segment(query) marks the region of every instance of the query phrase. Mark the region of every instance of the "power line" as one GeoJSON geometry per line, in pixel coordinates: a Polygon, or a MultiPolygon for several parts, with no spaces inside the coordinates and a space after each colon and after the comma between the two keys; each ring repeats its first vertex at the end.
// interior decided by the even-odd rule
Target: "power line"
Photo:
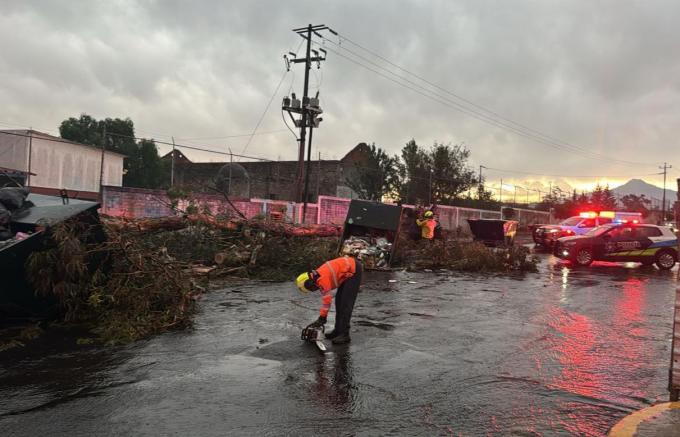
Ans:
{"type": "Polygon", "coordinates": [[[249,138],[242,151],[242,153],[245,153],[258,129],[261,123],[269,109],[281,86],[289,70],[285,70],[276,88],[270,98],[266,106],[254,128],[249,138]]]}
{"type": "Polygon", "coordinates": [[[442,99],[452,105],[448,105],[439,100],[437,100],[430,95],[426,95],[408,86],[378,72],[356,60],[340,54],[336,51],[329,48],[329,50],[342,57],[398,84],[447,106],[451,107],[476,119],[513,132],[520,135],[556,148],[565,149],[591,159],[605,159],[610,162],[614,161],[627,165],[656,165],[615,159],[560,140],[509,119],[459,96],[405,69],[343,36],[340,36],[344,39],[377,57],[426,83],[431,86],[443,91],[468,104],[488,113],[486,114],[474,110],[440,95],[426,88],[421,85],[395,73],[388,69],[324,37],[322,39],[359,58],[392,75],[415,86],[426,93],[434,94],[437,98],[442,99]],[[506,124],[497,119],[506,120],[506,124]]]}
{"type": "MultiPolygon", "coordinates": [[[[175,144],[175,147],[183,148],[228,156],[232,155],[237,157],[262,161],[273,161],[273,160],[266,158],[237,154],[233,154],[226,152],[203,148],[194,146],[179,144],[175,144]]],[[[154,142],[156,144],[162,144],[172,146],[173,143],[153,139],[126,135],[107,132],[106,137],[112,136],[137,140],[145,140],[154,142]]],[[[33,138],[52,142],[72,144],[89,146],[90,147],[98,147],[89,144],[79,143],[78,142],[54,137],[49,138],[41,136],[35,136],[34,134],[33,138]]],[[[29,138],[30,135],[14,132],[0,131],[0,134],[29,138]]]]}
{"type": "MultiPolygon", "coordinates": [[[[362,63],[340,53],[332,49],[328,48],[329,51],[378,75],[412,91],[432,100],[484,122],[498,127],[503,129],[510,130],[519,135],[532,140],[563,150],[564,148],[560,146],[538,138],[515,128],[503,124],[484,115],[479,115],[471,113],[459,104],[440,96],[435,93],[416,84],[417,88],[412,87],[382,73],[362,63]],[[434,95],[426,94],[428,93],[435,94],[434,95]]],[[[588,156],[584,156],[591,159],[601,160],[603,158],[588,156]]],[[[402,77],[391,72],[389,73],[403,79],[402,77]]],[[[567,151],[575,152],[572,149],[567,151]]],[[[634,164],[625,164],[629,166],[634,164]]]]}
{"type": "Polygon", "coordinates": [[[246,137],[250,137],[254,135],[264,135],[286,132],[286,129],[280,129],[276,130],[260,132],[257,132],[254,134],[252,132],[247,134],[241,134],[229,135],[217,137],[202,137],[180,138],[176,138],[179,140],[189,141],[202,140],[218,140],[235,138],[246,137]]]}

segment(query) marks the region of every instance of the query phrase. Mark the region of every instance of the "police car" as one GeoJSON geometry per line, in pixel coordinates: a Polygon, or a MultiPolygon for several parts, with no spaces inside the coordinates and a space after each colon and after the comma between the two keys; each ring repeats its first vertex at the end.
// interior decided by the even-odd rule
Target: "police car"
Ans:
{"type": "Polygon", "coordinates": [[[642,223],[642,217],[640,213],[630,212],[608,211],[587,211],[581,213],[577,216],[570,217],[555,225],[540,225],[533,229],[532,236],[535,243],[540,246],[549,247],[553,247],[556,241],[560,238],[568,236],[582,235],[599,226],[617,222],[621,222],[642,223]]]}
{"type": "Polygon", "coordinates": [[[676,235],[668,227],[645,224],[640,224],[624,221],[605,225],[593,229],[583,235],[559,238],[554,247],[554,254],[560,258],[568,260],[579,266],[588,266],[594,261],[637,262],[647,265],[655,264],[662,270],[672,269],[678,258],[676,235]]]}

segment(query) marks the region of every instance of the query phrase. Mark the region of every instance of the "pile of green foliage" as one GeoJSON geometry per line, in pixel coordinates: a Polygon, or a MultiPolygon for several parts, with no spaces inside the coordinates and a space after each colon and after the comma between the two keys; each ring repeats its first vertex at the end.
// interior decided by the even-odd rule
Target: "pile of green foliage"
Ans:
{"type": "Polygon", "coordinates": [[[138,234],[107,228],[108,240],[103,243],[96,243],[93,234],[102,231],[97,227],[78,222],[67,222],[54,227],[46,243],[46,249],[32,254],[27,263],[27,274],[38,294],[55,298],[58,303],[62,321],[88,325],[99,340],[109,343],[123,343],[136,340],[158,332],[190,325],[195,298],[199,292],[199,287],[195,286],[184,265],[168,256],[163,250],[146,244],[146,240],[138,234]]]}
{"type": "Polygon", "coordinates": [[[180,230],[158,233],[146,237],[146,244],[150,247],[162,247],[170,258],[186,263],[197,263],[207,265],[213,265],[216,254],[222,254],[224,259],[213,276],[218,276],[222,270],[232,275],[271,281],[285,281],[294,279],[299,273],[315,268],[337,255],[338,237],[296,236],[285,235],[279,232],[250,227],[247,223],[243,223],[237,229],[221,229],[207,225],[192,225],[180,230]]]}
{"type": "Polygon", "coordinates": [[[293,280],[300,273],[314,269],[331,259],[337,256],[338,239],[334,237],[297,237],[277,236],[267,239],[266,244],[266,250],[261,250],[254,265],[250,270],[253,275],[260,279],[275,281],[293,280]]]}
{"type": "Polygon", "coordinates": [[[470,272],[508,272],[512,271],[527,272],[537,272],[538,258],[532,255],[527,247],[517,245],[505,248],[489,248],[478,242],[472,242],[465,240],[450,240],[444,241],[438,240],[433,243],[429,241],[411,241],[401,240],[399,254],[396,263],[412,270],[441,269],[470,272]]]}

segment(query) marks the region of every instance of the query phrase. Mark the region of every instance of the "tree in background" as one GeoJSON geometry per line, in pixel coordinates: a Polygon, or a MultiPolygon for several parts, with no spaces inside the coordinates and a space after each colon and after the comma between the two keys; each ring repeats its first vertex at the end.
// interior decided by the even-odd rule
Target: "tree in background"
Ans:
{"type": "Polygon", "coordinates": [[[399,183],[397,189],[399,198],[403,203],[412,204],[430,202],[430,196],[429,185],[431,178],[430,168],[431,170],[430,158],[426,152],[412,139],[402,148],[401,159],[397,161],[399,183]]]}
{"type": "MultiPolygon", "coordinates": [[[[439,204],[450,205],[464,193],[480,183],[475,177],[475,173],[467,164],[470,154],[469,150],[460,144],[454,146],[435,143],[432,148],[429,154],[431,164],[432,178],[432,182],[431,186],[433,202],[439,204]]],[[[491,194],[487,195],[490,199],[491,194]]],[[[480,193],[483,194],[483,188],[480,193]]]]}
{"type": "Polygon", "coordinates": [[[592,193],[590,197],[589,202],[590,209],[597,211],[608,210],[615,210],[617,206],[617,199],[611,191],[608,185],[603,187],[598,184],[595,189],[592,193]]]}
{"type": "Polygon", "coordinates": [[[406,144],[402,150],[399,166],[399,179],[398,192],[401,202],[412,204],[419,203],[431,203],[447,205],[453,204],[460,199],[461,195],[478,184],[474,172],[467,164],[470,153],[463,145],[447,145],[435,143],[429,151],[423,150],[413,139],[406,144]]]}
{"type": "Polygon", "coordinates": [[[355,163],[355,172],[352,178],[346,178],[347,186],[357,193],[361,199],[381,201],[383,197],[391,195],[395,192],[398,184],[398,170],[396,165],[397,157],[389,157],[383,149],[376,147],[374,142],[370,147],[363,143],[358,146],[363,146],[365,152],[360,160],[355,163]]]}
{"type": "Polygon", "coordinates": [[[138,144],[134,137],[134,124],[131,119],[109,118],[97,120],[86,114],[81,114],[79,118],[72,117],[62,122],[59,128],[61,137],[65,139],[101,148],[103,144],[104,127],[106,130],[106,150],[111,151],[125,155],[123,185],[132,187],[147,188],[160,188],[166,184],[167,172],[160,160],[157,148],[153,140],[141,140],[138,144]]]}
{"type": "Polygon", "coordinates": [[[651,201],[646,198],[644,194],[639,196],[632,194],[628,194],[621,197],[621,202],[623,205],[625,210],[631,212],[640,212],[644,218],[649,215],[649,206],[651,205],[651,201]]]}

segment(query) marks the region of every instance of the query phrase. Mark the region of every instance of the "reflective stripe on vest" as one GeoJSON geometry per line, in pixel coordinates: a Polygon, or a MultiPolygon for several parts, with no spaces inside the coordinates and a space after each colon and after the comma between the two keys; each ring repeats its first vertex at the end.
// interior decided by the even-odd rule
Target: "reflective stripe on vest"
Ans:
{"type": "Polygon", "coordinates": [[[333,288],[337,288],[339,286],[337,278],[337,275],[333,267],[330,262],[326,262],[325,264],[327,265],[331,273],[333,282],[333,288]]]}

